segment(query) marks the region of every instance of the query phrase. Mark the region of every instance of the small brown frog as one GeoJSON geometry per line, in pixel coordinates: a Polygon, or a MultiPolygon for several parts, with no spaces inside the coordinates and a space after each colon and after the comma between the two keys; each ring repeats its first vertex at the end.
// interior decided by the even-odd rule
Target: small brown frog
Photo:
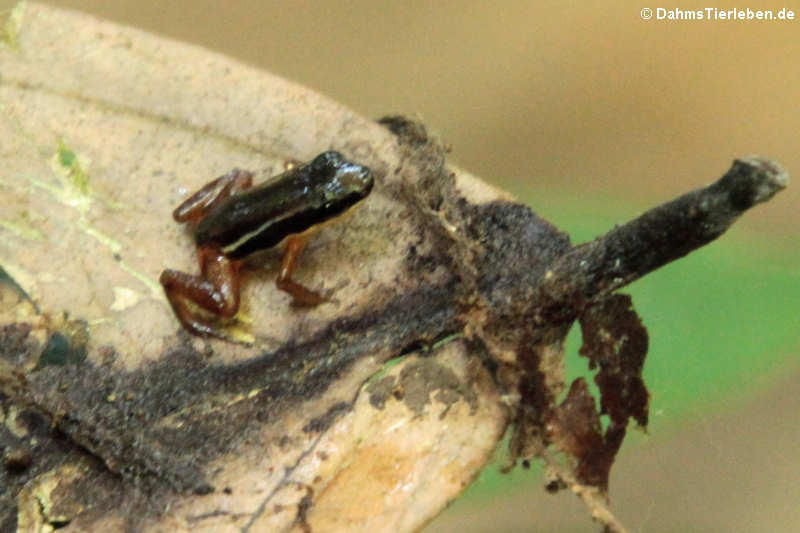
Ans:
{"type": "Polygon", "coordinates": [[[325,300],[324,296],[294,281],[292,275],[298,258],[313,233],[326,223],[332,221],[358,204],[371,193],[374,181],[369,168],[347,161],[339,152],[329,151],[321,154],[308,163],[291,169],[262,184],[252,187],[252,173],[235,169],[209,183],[187,199],[173,211],[175,221],[193,224],[201,274],[195,275],[169,269],[163,271],[160,279],[172,308],[183,327],[195,335],[228,338],[219,324],[220,320],[232,318],[240,308],[239,272],[243,258],[254,252],[273,247],[286,239],[286,248],[276,283],[278,288],[291,294],[297,305],[317,305],[325,300]]]}

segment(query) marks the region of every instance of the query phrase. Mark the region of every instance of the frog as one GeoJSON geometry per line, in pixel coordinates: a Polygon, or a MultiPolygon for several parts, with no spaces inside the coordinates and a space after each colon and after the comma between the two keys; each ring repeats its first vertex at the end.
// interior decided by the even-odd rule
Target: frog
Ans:
{"type": "Polygon", "coordinates": [[[306,164],[291,165],[286,171],[258,185],[253,186],[253,173],[236,168],[208,183],[181,203],[172,213],[173,219],[190,227],[194,237],[200,273],[191,274],[171,269],[163,270],[159,279],[171,308],[183,328],[190,333],[202,337],[214,337],[230,340],[224,325],[236,316],[240,305],[240,274],[244,259],[259,251],[276,247],[286,241],[276,284],[277,288],[291,295],[293,304],[299,306],[315,306],[329,300],[329,295],[309,288],[292,279],[298,259],[312,236],[329,223],[339,219],[365,200],[373,189],[374,176],[368,167],[351,162],[338,152],[332,150],[321,153],[306,164]]]}

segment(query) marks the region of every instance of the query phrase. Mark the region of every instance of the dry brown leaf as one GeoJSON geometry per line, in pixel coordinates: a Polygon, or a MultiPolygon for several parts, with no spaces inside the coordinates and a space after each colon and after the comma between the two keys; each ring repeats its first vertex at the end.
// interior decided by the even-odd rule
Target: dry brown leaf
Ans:
{"type": "MultiPolygon", "coordinates": [[[[584,395],[560,409],[555,400],[563,389],[563,340],[570,327],[588,308],[597,310],[615,289],[719,236],[746,209],[769,198],[787,184],[785,173],[765,159],[739,160],[724,179],[655,210],[586,246],[572,247],[567,236],[523,206],[446,162],[443,147],[417,124],[396,116],[373,123],[306,89],[212,53],[84,16],[35,4],[19,4],[0,37],[0,268],[0,397],[5,466],[0,472],[0,525],[30,532],[59,527],[67,531],[151,530],[278,531],[413,531],[425,524],[469,483],[488,459],[511,419],[516,423],[511,452],[516,457],[544,457],[560,479],[588,502],[595,517],[615,531],[623,530],[605,506],[602,490],[552,461],[547,446],[591,458],[584,428],[562,422],[573,418],[597,427],[591,399],[584,395]],[[257,254],[246,264],[239,321],[240,344],[191,337],[179,327],[156,280],[165,267],[194,272],[196,260],[191,236],[168,215],[186,194],[233,167],[254,170],[258,181],[279,173],[288,162],[308,159],[331,148],[374,170],[376,189],[354,215],[322,230],[305,253],[297,277],[307,285],[335,290],[334,299],[314,308],[296,309],[274,285],[280,254],[274,250],[257,254]],[[557,441],[550,434],[559,420],[557,441]]],[[[646,416],[646,390],[637,380],[638,415],[646,416]]],[[[620,412],[617,422],[623,435],[629,411],[620,412]]],[[[616,319],[591,318],[608,330],[616,319]]],[[[602,463],[604,481],[614,453],[602,463]]]]}
{"type": "MultiPolygon", "coordinates": [[[[304,88],[206,51],[72,13],[30,3],[16,7],[13,45],[0,50],[0,136],[4,163],[0,181],[0,265],[36,303],[41,314],[7,290],[2,315],[7,341],[13,335],[7,324],[25,324],[14,331],[27,347],[16,352],[19,369],[34,366],[53,339],[63,339],[64,359],[87,357],[79,367],[49,365],[29,381],[30,401],[65,416],[59,423],[106,465],[72,451],[50,461],[39,446],[19,497],[21,530],[61,520],[72,528],[100,530],[132,520],[149,522],[148,528],[277,531],[336,522],[350,531],[414,530],[430,519],[478,473],[504,429],[505,415],[484,369],[468,362],[462,340],[443,345],[436,360],[411,355],[389,371],[392,375],[414,365],[437,366],[442,383],[430,379],[412,400],[389,397],[380,410],[372,406],[362,384],[403,348],[376,334],[370,354],[359,350],[335,362],[323,342],[360,335],[358,320],[373,315],[389,297],[406,291],[402,275],[413,218],[393,196],[404,180],[417,180],[425,164],[442,164],[440,152],[429,162],[412,160],[390,131],[304,88]],[[243,285],[245,330],[256,339],[251,346],[191,338],[180,330],[156,280],[166,266],[194,271],[193,241],[168,215],[187,192],[235,166],[256,170],[260,180],[280,172],[287,161],[307,158],[332,147],[369,166],[384,182],[355,215],[321,232],[305,255],[298,276],[310,285],[335,288],[336,303],[296,311],[271,282],[278,270],[277,253],[265,253],[252,261],[243,285]],[[62,488],[97,476],[105,467],[134,484],[155,486],[163,483],[190,494],[163,502],[134,497],[107,479],[104,488],[76,494],[45,508],[36,503],[60,481],[62,488]],[[179,427],[202,418],[202,427],[181,436],[179,427]],[[54,338],[53,331],[82,333],[83,344],[72,333],[54,338]],[[435,393],[457,382],[449,397],[435,393]],[[284,378],[295,384],[296,390],[281,390],[284,378]],[[299,512],[312,495],[314,508],[299,512]],[[88,423],[96,432],[74,429],[88,423]],[[81,513],[74,504],[84,495],[81,513]]],[[[480,184],[466,184],[473,194],[491,197],[498,194],[480,184]]],[[[425,314],[425,294],[407,294],[425,314]]],[[[390,309],[382,319],[390,330],[393,318],[390,309]]],[[[421,340],[408,331],[409,346],[421,340]]]]}

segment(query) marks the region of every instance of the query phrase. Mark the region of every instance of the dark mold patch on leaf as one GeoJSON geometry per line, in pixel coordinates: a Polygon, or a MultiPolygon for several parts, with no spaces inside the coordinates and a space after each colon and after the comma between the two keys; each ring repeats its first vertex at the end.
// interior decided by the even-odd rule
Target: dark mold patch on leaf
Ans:
{"type": "Polygon", "coordinates": [[[432,391],[436,400],[446,405],[445,412],[456,402],[462,398],[469,403],[473,412],[477,407],[477,400],[473,389],[464,386],[453,371],[443,366],[433,358],[423,358],[404,367],[399,376],[395,391],[400,389],[402,401],[413,411],[421,415],[425,407],[431,400],[432,391]]]}
{"type": "Polygon", "coordinates": [[[384,409],[388,398],[394,394],[395,386],[395,376],[386,376],[368,385],[367,390],[369,397],[369,401],[372,406],[377,409],[384,409]]]}
{"type": "Polygon", "coordinates": [[[87,357],[87,350],[86,346],[89,337],[88,328],[85,322],[79,321],[74,321],[66,325],[69,326],[62,331],[56,331],[51,334],[39,358],[35,370],[51,365],[61,366],[69,364],[79,364],[87,357]]]}
{"type": "Polygon", "coordinates": [[[20,474],[29,468],[33,462],[33,458],[29,450],[20,446],[19,448],[7,449],[3,455],[3,465],[8,472],[12,474],[20,474]]]}
{"type": "MultiPolygon", "coordinates": [[[[42,347],[30,335],[32,327],[29,323],[22,323],[11,323],[0,327],[0,359],[4,359],[13,364],[20,364],[36,354],[42,347]]],[[[7,379],[9,376],[2,376],[7,379]]]]}
{"type": "Polygon", "coordinates": [[[73,465],[85,472],[86,484],[80,491],[62,491],[64,501],[69,500],[75,504],[72,508],[92,509],[91,513],[101,514],[119,504],[121,491],[114,485],[113,476],[95,459],[73,444],[59,431],[52,428],[51,420],[36,408],[23,405],[0,393],[0,412],[3,423],[0,427],[0,449],[4,450],[2,456],[3,466],[0,470],[0,531],[15,531],[17,527],[19,494],[24,486],[34,486],[43,474],[56,471],[63,465],[73,465]]]}
{"type": "MultiPolygon", "coordinates": [[[[94,364],[94,357],[78,360],[70,356],[75,332],[60,331],[47,337],[51,355],[33,371],[25,372],[16,365],[35,358],[43,348],[32,339],[30,327],[20,323],[0,328],[0,354],[11,368],[18,368],[18,385],[6,375],[0,390],[12,393],[16,403],[34,406],[48,441],[58,440],[70,456],[85,457],[118,483],[132,501],[144,501],[149,515],[161,513],[168,500],[156,496],[174,492],[203,494],[216,489],[206,479],[205,464],[236,448],[262,427],[298,404],[319,396],[360,357],[382,355],[388,360],[420,338],[439,339],[442,330],[456,331],[460,328],[452,300],[454,291],[447,283],[413,290],[357,315],[340,317],[312,337],[233,365],[213,364],[213,358],[180,344],[155,362],[132,372],[121,371],[110,364],[94,364]],[[228,406],[226,399],[243,395],[247,397],[228,406]]],[[[307,431],[322,431],[350,407],[342,402],[306,426],[307,431]]],[[[38,458],[31,470],[38,473],[38,458]]],[[[142,516],[144,509],[128,516],[142,516]]],[[[12,497],[8,503],[13,510],[15,504],[12,497]]],[[[7,494],[18,492],[20,484],[7,494]]],[[[439,400],[449,402],[447,394],[439,400]]]]}
{"type": "Polygon", "coordinates": [[[390,397],[402,402],[411,410],[418,415],[422,415],[426,406],[434,399],[446,406],[441,416],[444,417],[451,406],[461,399],[465,400],[470,406],[472,413],[477,409],[477,398],[473,389],[465,385],[453,371],[437,362],[434,357],[424,357],[404,367],[398,376],[387,376],[368,385],[367,391],[371,405],[378,409],[383,409],[390,397]]]}
{"type": "Polygon", "coordinates": [[[340,402],[335,404],[321,417],[314,418],[307,424],[303,427],[303,431],[307,433],[321,433],[325,431],[340,417],[350,410],[351,406],[345,402],[340,402]]]}

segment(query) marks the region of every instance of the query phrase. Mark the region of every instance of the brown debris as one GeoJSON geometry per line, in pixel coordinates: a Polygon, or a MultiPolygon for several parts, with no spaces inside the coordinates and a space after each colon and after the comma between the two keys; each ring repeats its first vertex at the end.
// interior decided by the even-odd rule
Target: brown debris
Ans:
{"type": "Polygon", "coordinates": [[[598,487],[604,493],[607,489],[610,470],[616,455],[625,437],[629,418],[633,418],[642,428],[647,425],[649,396],[641,375],[648,346],[647,333],[632,306],[631,298],[627,295],[617,294],[604,299],[588,309],[579,317],[584,341],[579,353],[589,359],[589,368],[598,370],[594,379],[600,390],[600,406],[599,410],[585,380],[581,378],[574,380],[565,399],[555,410],[553,415],[551,441],[561,450],[576,458],[575,477],[581,484],[598,487]],[[600,415],[609,415],[610,422],[604,433],[600,415]]]}
{"type": "Polygon", "coordinates": [[[601,414],[608,414],[613,424],[625,426],[629,417],[634,419],[640,426],[646,427],[648,419],[648,393],[642,378],[642,372],[648,348],[648,337],[647,332],[634,309],[630,296],[616,293],[592,306],[581,315],[580,322],[583,339],[580,355],[589,358],[589,369],[598,369],[595,381],[601,391],[601,414]]]}

